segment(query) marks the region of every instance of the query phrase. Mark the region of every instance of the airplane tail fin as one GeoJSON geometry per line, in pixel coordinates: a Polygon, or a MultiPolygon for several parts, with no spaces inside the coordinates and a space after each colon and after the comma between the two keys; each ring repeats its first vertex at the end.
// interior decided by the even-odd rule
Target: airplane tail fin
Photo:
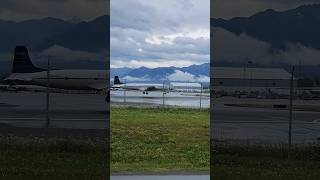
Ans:
{"type": "Polygon", "coordinates": [[[114,85],[117,85],[122,84],[119,78],[119,76],[115,76],[114,79],[114,85]]]}
{"type": "Polygon", "coordinates": [[[30,59],[28,51],[26,47],[24,46],[16,46],[14,56],[13,64],[12,69],[12,73],[31,73],[43,71],[45,70],[38,68],[34,66],[30,59]]]}

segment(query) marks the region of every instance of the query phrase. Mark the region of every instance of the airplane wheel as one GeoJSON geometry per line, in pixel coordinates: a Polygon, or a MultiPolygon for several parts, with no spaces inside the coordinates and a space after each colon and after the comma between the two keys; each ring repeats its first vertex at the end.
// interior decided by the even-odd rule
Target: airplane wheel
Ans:
{"type": "Polygon", "coordinates": [[[144,90],[143,93],[144,94],[145,94],[144,90]]]}
{"type": "Polygon", "coordinates": [[[148,95],[148,92],[145,93],[148,95]]]}

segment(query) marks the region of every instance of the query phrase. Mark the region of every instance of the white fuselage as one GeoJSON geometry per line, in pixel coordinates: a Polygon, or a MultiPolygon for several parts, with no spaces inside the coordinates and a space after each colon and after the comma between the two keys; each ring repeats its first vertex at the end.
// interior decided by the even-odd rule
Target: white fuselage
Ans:
{"type": "Polygon", "coordinates": [[[168,89],[168,87],[167,85],[159,84],[153,84],[149,83],[151,84],[145,83],[126,83],[128,84],[123,84],[113,85],[112,88],[118,88],[132,90],[149,91],[158,91],[156,90],[160,91],[163,90],[168,89]]]}
{"type": "MultiPolygon", "coordinates": [[[[108,88],[108,78],[107,76],[109,71],[105,70],[74,70],[51,70],[49,77],[50,87],[55,88],[66,89],[89,90],[91,89],[100,90],[108,88]]],[[[42,72],[28,73],[14,73],[4,80],[17,83],[21,82],[24,84],[30,84],[34,85],[47,86],[48,84],[48,78],[47,71],[40,71],[42,72]]]]}

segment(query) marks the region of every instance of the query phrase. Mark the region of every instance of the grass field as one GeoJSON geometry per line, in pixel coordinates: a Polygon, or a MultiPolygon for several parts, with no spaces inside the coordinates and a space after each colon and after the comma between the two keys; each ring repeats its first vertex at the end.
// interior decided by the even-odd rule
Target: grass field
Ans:
{"type": "Polygon", "coordinates": [[[254,145],[236,144],[230,145],[218,143],[216,155],[216,159],[212,163],[212,179],[221,180],[257,180],[255,179],[264,180],[320,180],[320,145],[315,144],[311,145],[295,147],[293,148],[289,161],[287,158],[287,151],[286,146],[282,145],[274,146],[276,145],[254,145]]]}
{"type": "MultiPolygon", "coordinates": [[[[209,172],[210,161],[209,140],[209,110],[183,109],[112,107],[111,135],[112,160],[112,173],[126,173],[130,172],[139,173],[172,173],[209,172]]],[[[84,179],[107,179],[109,166],[106,137],[106,132],[102,130],[93,131],[79,130],[33,129],[8,127],[4,125],[0,127],[0,179],[30,179],[35,180],[50,179],[66,179],[70,180],[75,179],[79,180],[84,179]]]]}
{"type": "Polygon", "coordinates": [[[108,156],[106,142],[104,132],[90,133],[82,131],[60,131],[50,130],[50,133],[44,130],[24,129],[15,128],[9,132],[0,131],[0,180],[18,180],[22,179],[27,180],[41,180],[45,179],[52,180],[60,179],[77,180],[100,179],[106,179],[109,175],[108,168],[109,170],[108,156]]]}
{"type": "MultiPolygon", "coordinates": [[[[170,108],[153,108],[111,107],[111,170],[113,174],[126,174],[133,173],[137,174],[196,173],[208,173],[210,166],[210,141],[209,110],[170,108]]],[[[78,179],[105,179],[108,175],[108,155],[105,131],[59,130],[50,129],[44,130],[9,128],[0,126],[0,180],[23,179],[29,180],[46,179],[78,179]]],[[[224,141],[218,141],[215,159],[212,163],[212,179],[221,180],[314,180],[319,180],[320,174],[320,144],[313,144],[305,146],[294,147],[291,155],[291,159],[287,161],[287,150],[285,145],[255,145],[243,143],[236,143],[235,139],[231,143],[224,141]]]]}
{"type": "Polygon", "coordinates": [[[111,107],[111,152],[112,156],[111,161],[111,167],[112,173],[126,173],[130,172],[137,173],[155,173],[200,172],[204,171],[209,173],[210,159],[210,141],[209,110],[190,109],[172,108],[145,108],[123,107],[111,107]]]}

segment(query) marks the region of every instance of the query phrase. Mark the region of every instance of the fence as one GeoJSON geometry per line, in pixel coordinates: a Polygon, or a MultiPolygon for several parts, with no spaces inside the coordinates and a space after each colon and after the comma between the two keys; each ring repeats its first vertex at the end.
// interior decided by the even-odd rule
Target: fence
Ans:
{"type": "Polygon", "coordinates": [[[155,106],[153,105],[160,106],[176,106],[196,108],[202,109],[203,108],[210,108],[210,100],[208,90],[203,89],[203,85],[198,89],[191,90],[190,88],[186,89],[176,89],[166,86],[163,82],[163,88],[150,91],[142,90],[131,90],[124,85],[123,88],[111,91],[111,101],[114,102],[135,105],[148,105],[155,106]]]}
{"type": "Polygon", "coordinates": [[[293,145],[300,145],[317,142],[320,136],[320,124],[319,120],[320,110],[320,101],[316,99],[311,99],[307,100],[302,98],[297,92],[295,86],[293,73],[295,69],[292,69],[290,83],[290,87],[281,90],[286,91],[287,96],[260,97],[256,96],[249,96],[249,93],[244,96],[236,96],[232,94],[225,94],[221,96],[217,96],[215,89],[212,89],[212,102],[213,106],[211,115],[212,143],[212,152],[215,152],[216,146],[215,148],[216,141],[220,141],[241,142],[245,144],[249,142],[256,144],[279,144],[286,145],[288,158],[290,158],[290,153],[293,145]]]}

